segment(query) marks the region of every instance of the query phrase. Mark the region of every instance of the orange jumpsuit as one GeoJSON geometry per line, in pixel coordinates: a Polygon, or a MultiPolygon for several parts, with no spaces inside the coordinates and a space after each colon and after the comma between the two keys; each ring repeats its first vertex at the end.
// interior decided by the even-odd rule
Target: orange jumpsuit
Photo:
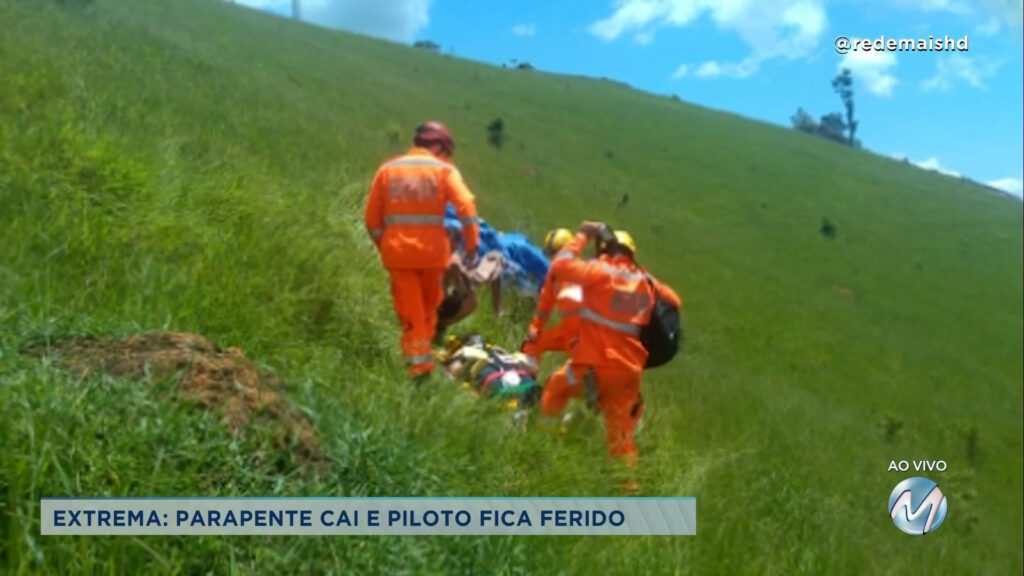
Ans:
{"type": "Polygon", "coordinates": [[[393,303],[402,328],[401,347],[410,375],[415,376],[432,371],[433,361],[430,341],[434,334],[437,321],[437,310],[444,297],[442,281],[453,250],[443,225],[446,204],[451,201],[463,225],[463,236],[467,253],[476,253],[479,239],[479,230],[474,198],[455,166],[434,156],[426,149],[414,147],[404,155],[387,160],[378,170],[371,186],[365,209],[365,225],[380,253],[383,264],[389,272],[393,303]]]}
{"type": "Polygon", "coordinates": [[[635,465],[636,451],[633,435],[643,407],[640,391],[640,381],[648,353],[639,340],[640,327],[648,323],[653,307],[655,293],[676,305],[682,305],[679,298],[668,286],[655,282],[648,282],[649,275],[635,265],[630,257],[622,255],[600,257],[589,261],[580,260],[579,255],[588,240],[584,235],[578,234],[555,257],[550,271],[563,281],[579,284],[583,291],[583,301],[579,313],[579,332],[570,352],[570,360],[551,376],[545,385],[541,403],[541,412],[553,417],[561,413],[569,399],[589,393],[604,418],[607,442],[611,456],[624,458],[629,466],[635,465]],[[587,380],[594,382],[594,390],[585,390],[587,380]]]}

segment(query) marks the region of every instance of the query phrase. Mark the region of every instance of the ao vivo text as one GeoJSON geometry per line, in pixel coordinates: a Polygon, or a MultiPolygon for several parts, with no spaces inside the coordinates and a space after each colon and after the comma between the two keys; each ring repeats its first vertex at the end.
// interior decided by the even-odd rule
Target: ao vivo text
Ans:
{"type": "Polygon", "coordinates": [[[945,460],[915,460],[911,461],[901,460],[900,461],[892,460],[887,471],[898,471],[905,472],[911,469],[918,472],[931,471],[937,471],[942,472],[946,470],[947,466],[945,460]]]}

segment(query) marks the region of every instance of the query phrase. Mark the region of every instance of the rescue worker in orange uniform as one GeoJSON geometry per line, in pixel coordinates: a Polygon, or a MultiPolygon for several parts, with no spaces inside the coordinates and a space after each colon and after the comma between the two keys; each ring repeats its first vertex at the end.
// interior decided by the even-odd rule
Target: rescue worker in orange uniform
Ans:
{"type": "Polygon", "coordinates": [[[394,307],[402,327],[401,348],[410,376],[422,381],[434,368],[431,341],[436,329],[438,308],[444,298],[443,279],[453,250],[444,227],[445,204],[452,203],[462,224],[466,258],[469,263],[475,263],[479,239],[479,227],[474,198],[457,168],[451,161],[455,145],[449,129],[438,122],[426,122],[416,128],[411,149],[403,155],[385,161],[378,170],[371,186],[365,210],[365,226],[379,251],[384,267],[388,270],[394,307]]]}
{"type": "MultiPolygon", "coordinates": [[[[522,345],[521,350],[535,366],[539,365],[540,357],[544,352],[554,351],[569,352],[571,343],[577,332],[579,323],[578,312],[582,302],[582,288],[577,284],[562,281],[549,270],[539,295],[537,307],[530,325],[527,338],[522,345]],[[551,327],[547,326],[553,308],[557,311],[558,323],[551,327]]],[[[549,232],[546,236],[543,245],[544,254],[550,259],[573,238],[573,233],[565,228],[559,228],[549,232]]]]}
{"type": "Polygon", "coordinates": [[[609,452],[614,457],[622,457],[630,468],[636,465],[634,430],[642,414],[641,379],[648,353],[639,340],[640,329],[649,322],[656,294],[677,307],[682,301],[672,289],[656,281],[635,263],[636,244],[628,233],[616,231],[614,241],[606,240],[598,244],[598,257],[592,260],[580,260],[580,254],[586,244],[607,228],[602,223],[583,222],[574,237],[556,254],[549,272],[562,281],[581,285],[583,295],[577,336],[570,350],[570,359],[547,380],[541,400],[541,411],[551,418],[561,414],[570,398],[584,396],[603,415],[609,452]]]}

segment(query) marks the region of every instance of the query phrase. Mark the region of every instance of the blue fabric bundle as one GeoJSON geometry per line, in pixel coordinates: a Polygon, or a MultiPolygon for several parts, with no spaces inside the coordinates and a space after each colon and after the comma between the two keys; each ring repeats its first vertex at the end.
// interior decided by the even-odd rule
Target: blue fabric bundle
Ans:
{"type": "MultiPolygon", "coordinates": [[[[540,248],[536,246],[523,234],[516,232],[501,233],[495,230],[481,218],[479,252],[480,256],[491,251],[499,251],[503,256],[504,261],[503,272],[503,280],[509,281],[519,288],[535,295],[542,286],[551,263],[540,248]]],[[[445,227],[461,232],[462,226],[452,204],[447,204],[445,216],[445,227]]]]}

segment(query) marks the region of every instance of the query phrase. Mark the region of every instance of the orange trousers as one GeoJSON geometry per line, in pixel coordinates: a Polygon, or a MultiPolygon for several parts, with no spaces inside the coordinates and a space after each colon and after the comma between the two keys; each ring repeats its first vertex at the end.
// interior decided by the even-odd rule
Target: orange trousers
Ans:
{"type": "Polygon", "coordinates": [[[567,361],[560,369],[550,376],[544,387],[541,402],[541,411],[547,416],[556,417],[562,413],[569,399],[587,396],[586,377],[588,371],[593,370],[593,380],[597,386],[589,394],[595,396],[596,408],[604,416],[607,444],[611,457],[622,457],[630,467],[635,466],[637,450],[634,441],[635,428],[643,412],[643,405],[640,389],[641,372],[618,366],[578,366],[567,361]]]}
{"type": "Polygon", "coordinates": [[[433,371],[433,359],[431,345],[437,322],[437,311],[444,297],[443,280],[445,269],[428,270],[402,269],[390,269],[391,292],[395,309],[402,328],[401,344],[403,356],[411,376],[416,376],[433,371]]]}

